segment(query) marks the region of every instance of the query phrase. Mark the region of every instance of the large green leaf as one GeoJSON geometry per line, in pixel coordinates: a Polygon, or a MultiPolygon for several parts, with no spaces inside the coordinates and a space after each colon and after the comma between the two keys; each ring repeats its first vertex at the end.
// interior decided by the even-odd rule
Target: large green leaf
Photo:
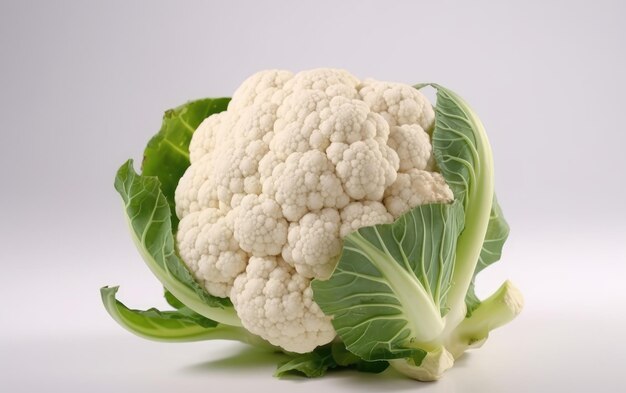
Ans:
{"type": "Polygon", "coordinates": [[[419,206],[402,216],[392,224],[362,228],[344,238],[344,249],[337,267],[328,281],[313,280],[314,298],[325,313],[333,316],[333,325],[348,350],[367,360],[407,358],[416,366],[420,365],[427,351],[442,344],[446,329],[453,329],[465,317],[465,298],[480,256],[490,216],[493,192],[493,179],[491,151],[481,123],[464,101],[454,93],[440,86],[434,85],[437,90],[437,102],[433,135],[434,154],[442,174],[454,193],[455,201],[450,204],[435,204],[419,206]]]}
{"type": "Polygon", "coordinates": [[[206,98],[189,102],[176,108],[166,111],[163,118],[161,129],[149,142],[144,151],[142,166],[142,175],[158,177],[161,184],[161,190],[165,196],[171,208],[171,217],[173,229],[176,230],[178,223],[174,208],[174,193],[179,180],[189,165],[189,144],[194,131],[203,120],[213,114],[221,112],[227,109],[230,98],[206,98]]]}
{"type": "Polygon", "coordinates": [[[500,259],[502,252],[502,248],[508,237],[509,231],[509,226],[504,217],[501,209],[495,195],[494,195],[491,213],[489,223],[480,255],[466,298],[467,312],[467,316],[471,316],[472,312],[479,306],[481,302],[476,295],[474,287],[476,275],[486,267],[496,262],[500,259]]]}
{"type": "Polygon", "coordinates": [[[368,361],[359,357],[348,350],[343,342],[339,341],[335,341],[330,344],[333,359],[337,363],[338,367],[351,368],[361,372],[370,373],[378,373],[382,372],[388,368],[389,364],[387,361],[368,361]]]}
{"type": "Polygon", "coordinates": [[[153,308],[146,310],[132,310],[115,298],[119,287],[103,287],[100,292],[104,306],[111,316],[122,326],[133,333],[144,338],[158,341],[179,342],[210,340],[234,340],[269,349],[277,349],[258,337],[251,334],[244,328],[220,324],[203,316],[184,306],[175,311],[163,311],[153,308]]]}
{"type": "Polygon", "coordinates": [[[102,287],[101,292],[101,297],[107,311],[118,323],[139,336],[151,339],[170,341],[191,341],[202,340],[207,331],[219,324],[196,313],[185,307],[181,307],[178,311],[162,311],[152,308],[146,311],[132,310],[116,299],[117,287],[102,287]]]}
{"type": "Polygon", "coordinates": [[[500,259],[502,248],[508,236],[509,229],[494,193],[487,226],[477,262],[475,262],[476,247],[483,231],[485,214],[487,207],[489,186],[493,189],[492,169],[493,165],[489,144],[484,133],[482,124],[475,114],[459,96],[448,90],[435,85],[438,90],[436,112],[436,131],[433,135],[433,149],[438,164],[443,174],[454,193],[455,199],[463,201],[469,220],[468,230],[460,241],[459,259],[455,277],[456,286],[453,296],[457,311],[461,312],[459,299],[464,296],[468,317],[480,303],[474,291],[475,277],[481,270],[500,259]],[[468,285],[467,281],[471,270],[474,270],[468,285]]]}
{"type": "Polygon", "coordinates": [[[442,330],[441,307],[444,303],[454,265],[454,254],[462,211],[460,204],[434,204],[419,206],[402,216],[392,224],[362,228],[344,238],[344,247],[340,262],[330,279],[325,281],[315,280],[313,286],[316,301],[325,313],[333,316],[333,325],[349,350],[365,360],[379,360],[411,357],[418,365],[425,354],[423,350],[415,346],[415,342],[427,342],[435,338],[442,330]]]}
{"type": "Polygon", "coordinates": [[[467,210],[467,204],[471,202],[468,197],[469,192],[481,188],[477,183],[483,165],[477,144],[475,129],[479,127],[479,121],[456,94],[446,89],[437,86],[437,104],[435,108],[435,129],[432,140],[433,150],[438,166],[447,183],[453,191],[455,200],[461,200],[464,204],[465,210],[467,210]]]}
{"type": "Polygon", "coordinates": [[[342,342],[337,341],[326,345],[318,347],[309,353],[299,354],[291,354],[291,358],[278,365],[275,376],[282,377],[293,374],[313,378],[323,376],[330,370],[338,370],[353,369],[361,372],[370,373],[379,373],[385,370],[390,365],[385,361],[366,361],[353,354],[347,350],[342,342]]]}
{"type": "Polygon", "coordinates": [[[179,300],[169,291],[165,288],[164,289],[164,297],[169,305],[176,309],[180,309],[186,306],[179,300]]]}
{"type": "Polygon", "coordinates": [[[439,85],[433,85],[437,90],[437,100],[435,108],[435,126],[432,143],[435,157],[442,174],[454,193],[455,201],[463,203],[464,212],[464,226],[458,238],[454,270],[452,276],[452,285],[449,292],[447,302],[450,309],[446,317],[446,333],[458,325],[467,314],[466,298],[483,246],[491,214],[494,191],[493,162],[491,148],[481,121],[465,101],[455,93],[439,85]]]}
{"type": "Polygon", "coordinates": [[[311,378],[319,377],[325,375],[328,370],[338,366],[336,362],[333,358],[330,346],[326,345],[326,346],[319,347],[308,353],[294,355],[288,360],[278,365],[274,375],[277,377],[283,377],[292,374],[302,375],[311,378]]]}
{"type": "Polygon", "coordinates": [[[159,179],[153,176],[145,176],[137,174],[133,167],[133,161],[129,160],[119,169],[115,181],[115,187],[124,201],[126,214],[130,227],[132,236],[147,265],[164,286],[176,299],[203,316],[222,323],[240,326],[240,322],[229,299],[224,299],[211,296],[194,280],[187,268],[177,255],[175,249],[171,220],[171,210],[166,198],[161,191],[159,179]]]}

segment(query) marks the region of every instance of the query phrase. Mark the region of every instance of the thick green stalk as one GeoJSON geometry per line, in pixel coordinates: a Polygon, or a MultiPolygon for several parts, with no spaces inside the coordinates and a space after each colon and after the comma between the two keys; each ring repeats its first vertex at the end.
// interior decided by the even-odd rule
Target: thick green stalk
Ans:
{"type": "Polygon", "coordinates": [[[403,374],[409,377],[417,380],[426,382],[435,381],[441,378],[444,372],[449,369],[454,365],[454,357],[442,345],[428,352],[428,353],[419,366],[416,366],[412,359],[398,359],[390,360],[389,362],[392,367],[403,374]]]}
{"type": "Polygon", "coordinates": [[[446,318],[446,326],[443,334],[444,338],[464,319],[466,312],[465,298],[473,276],[479,258],[489,221],[494,191],[493,158],[491,148],[482,123],[463,99],[452,91],[446,90],[447,94],[458,103],[459,107],[463,110],[471,124],[474,134],[476,150],[474,160],[474,178],[470,181],[468,191],[465,197],[465,228],[458,239],[455,266],[452,277],[452,285],[448,294],[447,303],[451,306],[446,318]]]}
{"type": "Polygon", "coordinates": [[[453,331],[446,344],[447,349],[456,359],[468,348],[480,346],[488,336],[491,331],[510,322],[521,312],[523,305],[523,298],[518,289],[513,286],[511,282],[507,280],[496,292],[482,302],[469,318],[464,319],[458,327],[453,331]]]}

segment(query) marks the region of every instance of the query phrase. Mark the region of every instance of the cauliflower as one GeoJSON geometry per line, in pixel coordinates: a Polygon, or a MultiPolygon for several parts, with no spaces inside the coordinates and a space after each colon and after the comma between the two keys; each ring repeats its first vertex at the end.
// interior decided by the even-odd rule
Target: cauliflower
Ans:
{"type": "Polygon", "coordinates": [[[418,204],[452,201],[452,193],[441,176],[433,171],[430,139],[434,118],[432,106],[420,92],[408,85],[370,80],[360,81],[346,71],[333,69],[316,69],[295,74],[274,70],[260,72],[247,79],[234,94],[227,111],[209,117],[200,124],[190,143],[190,165],[176,188],[175,198],[180,225],[177,240],[181,257],[196,278],[211,295],[231,298],[243,327],[290,352],[307,352],[332,340],[335,334],[329,319],[323,315],[311,297],[310,279],[327,279],[335,267],[342,250],[342,238],[361,227],[390,222],[418,204]]]}
{"type": "Polygon", "coordinates": [[[116,299],[117,286],[101,288],[105,308],[116,321],[139,336],[162,341],[235,340],[274,351],[281,349],[289,360],[279,365],[276,376],[296,371],[310,377],[323,375],[330,368],[349,368],[379,373],[388,366],[418,380],[436,380],[467,350],[484,344],[491,330],[510,322],[523,308],[523,297],[508,280],[489,298],[480,300],[474,291],[475,275],[499,259],[509,230],[494,192],[493,159],[484,126],[462,97],[440,85],[430,84],[438,91],[435,109],[418,90],[424,87],[357,78],[344,70],[316,69],[298,73],[276,70],[259,72],[246,80],[231,98],[200,99],[166,112],[161,131],[150,141],[144,153],[141,175],[135,172],[131,159],[120,168],[114,183],[123,200],[132,235],[146,263],[165,287],[165,298],[175,310],[132,310],[116,299]]]}

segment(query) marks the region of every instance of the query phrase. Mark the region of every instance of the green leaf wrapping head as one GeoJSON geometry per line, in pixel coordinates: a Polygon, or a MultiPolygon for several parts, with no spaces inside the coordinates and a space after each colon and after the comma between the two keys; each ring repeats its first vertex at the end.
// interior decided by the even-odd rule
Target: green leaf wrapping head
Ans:
{"type": "Polygon", "coordinates": [[[214,334],[218,322],[236,327],[241,325],[229,299],[219,298],[210,295],[196,282],[187,268],[177,255],[173,233],[178,221],[173,212],[173,199],[176,183],[189,164],[188,147],[194,128],[205,118],[226,108],[229,99],[219,98],[193,101],[166,112],[161,130],[150,141],[144,153],[144,174],[137,174],[133,167],[133,161],[129,160],[120,167],[115,178],[115,187],[122,198],[132,237],[146,264],[166,289],[166,298],[170,304],[177,305],[180,311],[157,314],[155,310],[144,312],[128,309],[114,299],[118,287],[101,289],[106,310],[123,326],[141,336],[162,340],[183,340],[204,335],[201,331],[208,329],[207,334],[214,334]],[[177,319],[177,324],[153,322],[177,319]],[[205,319],[196,318],[188,319],[192,311],[205,319]],[[142,327],[154,325],[150,332],[142,327]],[[152,321],[152,323],[136,323],[139,321],[152,321]],[[195,324],[196,330],[190,329],[195,324]]]}
{"type": "Polygon", "coordinates": [[[177,184],[190,164],[189,155],[189,145],[193,134],[200,123],[209,116],[226,110],[230,98],[206,98],[189,102],[176,108],[166,111],[163,118],[163,122],[160,130],[148,143],[144,151],[142,166],[142,176],[155,176],[159,179],[161,191],[166,198],[171,210],[171,217],[173,231],[175,232],[178,224],[178,218],[175,213],[174,195],[177,184]]]}

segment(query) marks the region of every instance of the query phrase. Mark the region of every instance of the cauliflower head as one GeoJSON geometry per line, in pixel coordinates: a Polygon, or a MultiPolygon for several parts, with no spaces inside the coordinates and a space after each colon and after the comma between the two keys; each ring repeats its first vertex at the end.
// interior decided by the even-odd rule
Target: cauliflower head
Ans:
{"type": "Polygon", "coordinates": [[[335,334],[329,317],[324,315],[312,298],[311,280],[329,278],[342,251],[342,238],[361,227],[391,222],[415,206],[435,202],[451,202],[452,192],[437,169],[433,158],[430,137],[434,123],[433,107],[420,92],[409,85],[367,79],[362,81],[342,69],[315,69],[295,74],[280,70],[262,71],[248,78],[234,94],[227,111],[210,116],[196,129],[190,144],[190,165],[176,188],[175,201],[180,224],[176,237],[180,256],[197,280],[211,295],[230,298],[245,328],[287,351],[304,353],[333,340],[335,334]]]}

